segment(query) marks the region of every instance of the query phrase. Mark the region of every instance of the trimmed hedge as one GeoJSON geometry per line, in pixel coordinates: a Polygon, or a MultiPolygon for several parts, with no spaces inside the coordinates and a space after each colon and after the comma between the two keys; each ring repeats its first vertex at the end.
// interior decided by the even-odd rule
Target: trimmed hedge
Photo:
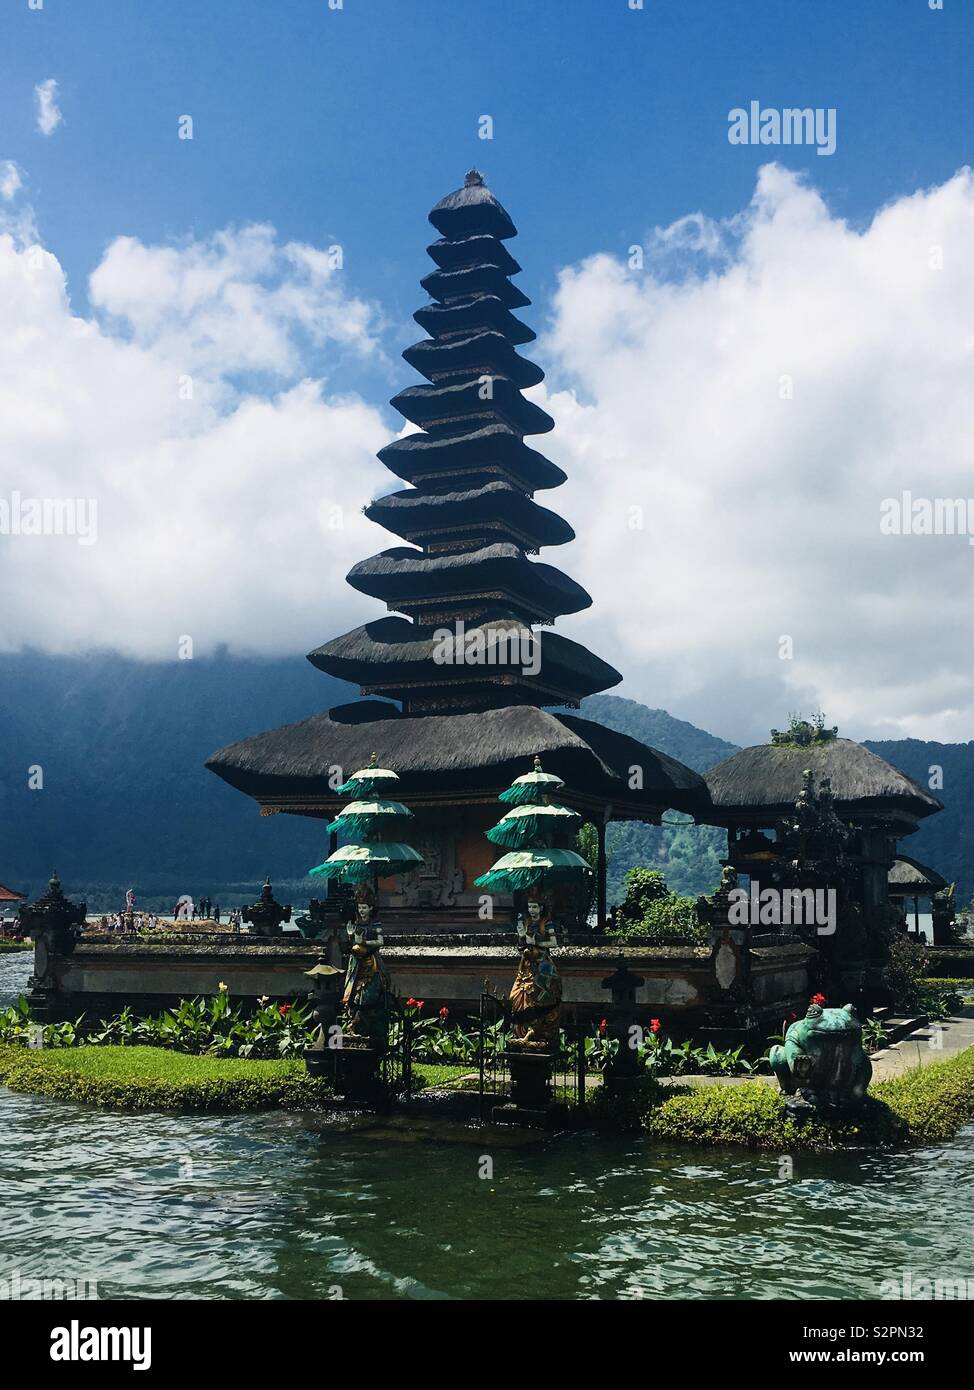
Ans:
{"type": "Polygon", "coordinates": [[[955,1057],[876,1084],[854,1122],[797,1121],[786,1113],[783,1095],[773,1086],[762,1082],[704,1086],[696,1089],[643,1087],[623,1102],[615,1101],[599,1087],[588,1110],[598,1128],[634,1132],[640,1127],[655,1139],[705,1146],[737,1146],[778,1151],[825,1151],[851,1147],[895,1148],[912,1143],[938,1143],[952,1138],[963,1125],[974,1120],[974,1051],[973,1047],[955,1057]]]}
{"type": "Polygon", "coordinates": [[[21,942],[15,940],[11,938],[0,938],[0,953],[9,952],[18,952],[29,951],[33,948],[33,944],[30,940],[21,942]]]}
{"type": "Polygon", "coordinates": [[[935,991],[949,991],[954,990],[964,994],[974,993],[974,977],[938,977],[926,976],[922,982],[924,988],[929,988],[935,991]]]}
{"type": "Polygon", "coordinates": [[[236,1112],[275,1108],[298,1110],[320,1108],[328,1103],[333,1094],[326,1084],[307,1075],[302,1061],[255,1061],[180,1054],[164,1048],[129,1046],[107,1046],[33,1050],[18,1046],[0,1047],[0,1083],[12,1090],[96,1105],[104,1109],[157,1110],[184,1112],[236,1112]]]}

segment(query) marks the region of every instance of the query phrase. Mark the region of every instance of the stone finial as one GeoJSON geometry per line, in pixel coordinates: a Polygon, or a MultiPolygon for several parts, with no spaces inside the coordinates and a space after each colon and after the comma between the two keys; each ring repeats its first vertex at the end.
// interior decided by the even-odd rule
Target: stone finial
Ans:
{"type": "Polygon", "coordinates": [[[480,171],[476,169],[471,169],[465,174],[464,183],[464,187],[477,186],[484,186],[485,182],[484,177],[480,171]]]}

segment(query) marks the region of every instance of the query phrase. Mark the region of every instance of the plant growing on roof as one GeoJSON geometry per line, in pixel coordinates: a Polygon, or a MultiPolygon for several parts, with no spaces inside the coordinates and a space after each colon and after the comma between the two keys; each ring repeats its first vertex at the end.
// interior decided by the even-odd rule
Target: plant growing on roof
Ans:
{"type": "Polygon", "coordinates": [[[771,730],[771,744],[804,747],[830,742],[838,736],[838,727],[825,727],[825,714],[820,711],[815,713],[807,720],[794,713],[789,715],[789,725],[785,731],[771,730]]]}

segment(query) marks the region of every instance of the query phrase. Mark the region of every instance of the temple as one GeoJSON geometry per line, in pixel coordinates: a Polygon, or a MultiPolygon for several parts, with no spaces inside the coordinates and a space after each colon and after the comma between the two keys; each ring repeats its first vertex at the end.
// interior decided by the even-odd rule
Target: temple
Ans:
{"type": "Polygon", "coordinates": [[[497,796],[535,755],[572,789],[571,806],[599,828],[598,920],[606,921],[604,825],[612,819],[657,822],[668,807],[706,817],[709,799],[704,781],[687,767],[636,740],[569,713],[584,697],[618,684],[620,673],[583,646],[549,629],[557,619],[591,606],[587,592],[558,568],[531,558],[543,547],[569,543],[575,532],[559,515],[535,501],[535,494],[564,483],[565,473],[524,440],[553,429],[551,417],[521,393],[544,379],[540,369],[516,351],[536,336],[514,313],[531,302],[510,280],[521,268],[504,245],[517,233],[512,220],[475,170],[459,189],[441,200],[429,215],[439,238],[427,249],[436,267],[420,282],[432,300],[413,316],[428,335],[402,355],[427,380],[402,390],[391,403],[416,428],[379,451],[379,458],[406,486],[371,501],[365,515],[404,541],[352,567],[349,585],[385,604],[389,614],[319,646],[307,658],[323,672],[358,684],[365,699],[221,749],[206,764],[224,780],[258,800],[264,815],[282,812],[331,819],[340,807],[333,770],[365,766],[373,753],[400,776],[404,795],[416,811],[422,868],[384,886],[384,921],[408,927],[422,913],[436,912],[439,926],[473,925],[480,896],[473,880],[490,866],[489,843],[484,838],[497,796]]]}

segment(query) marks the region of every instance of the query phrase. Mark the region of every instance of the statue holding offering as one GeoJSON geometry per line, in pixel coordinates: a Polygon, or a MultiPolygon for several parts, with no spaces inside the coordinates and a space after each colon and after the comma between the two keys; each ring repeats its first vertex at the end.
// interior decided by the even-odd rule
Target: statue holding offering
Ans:
{"type": "Polygon", "coordinates": [[[518,944],[521,957],[510,995],[511,1010],[515,1039],[526,1043],[557,1044],[562,1003],[562,982],[550,953],[557,942],[554,925],[550,920],[547,904],[534,898],[528,902],[528,921],[517,918],[518,944]]]}
{"type": "Polygon", "coordinates": [[[367,1040],[383,1049],[387,1043],[390,1005],[392,995],[389,981],[380,959],[380,953],[384,942],[381,924],[374,920],[374,899],[371,890],[363,885],[356,891],[356,913],[345,929],[352,940],[342,999],[344,1015],[343,1030],[346,1038],[367,1040]]]}

